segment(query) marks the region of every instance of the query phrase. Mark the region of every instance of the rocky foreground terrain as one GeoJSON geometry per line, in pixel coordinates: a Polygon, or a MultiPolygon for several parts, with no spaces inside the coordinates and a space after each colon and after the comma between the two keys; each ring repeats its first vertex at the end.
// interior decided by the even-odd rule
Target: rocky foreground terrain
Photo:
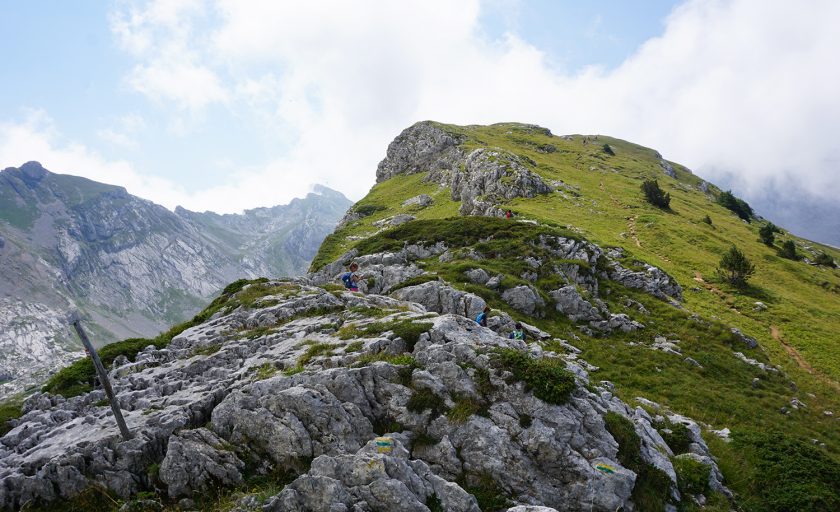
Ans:
{"type": "MultiPolygon", "coordinates": [[[[483,299],[438,279],[411,285],[408,280],[427,274],[416,263],[427,258],[446,259],[453,249],[442,243],[430,246],[411,245],[398,252],[344,255],[361,263],[375,294],[349,293],[332,283],[341,261],[308,278],[252,283],[214,303],[218,311],[207,321],[176,335],[166,348],[146,347],[131,361],[123,357],[113,361],[110,376],[134,439],[122,440],[100,389],[68,399],[56,395],[35,394],[25,402],[23,415],[0,441],[0,505],[9,510],[73,499],[99,487],[126,501],[125,510],[158,509],[168,502],[186,510],[205,507],[208,494],[248,488],[247,481],[261,474],[288,482],[274,494],[242,492],[234,503],[233,510],[313,511],[641,510],[639,489],[651,489],[672,511],[681,502],[706,498],[679,494],[672,450],[654,425],[679,425],[690,439],[690,451],[679,458],[700,467],[708,492],[729,494],[695,422],[679,415],[652,417],[645,409],[625,403],[613,395],[611,382],[592,380],[575,346],[526,323],[530,343],[507,338],[514,321],[504,311],[495,311],[487,329],[470,320],[486,306],[483,299]],[[377,437],[389,437],[393,447],[384,453],[377,448],[377,437]]],[[[555,307],[576,314],[586,329],[637,329],[643,326],[572,293],[558,293],[555,307]]],[[[657,269],[633,274],[611,259],[600,277],[626,280],[654,295],[679,296],[680,288],[657,269]]],[[[542,240],[562,257],[610,258],[592,244],[559,238],[542,240]]],[[[579,268],[558,274],[595,287],[596,274],[579,268]]],[[[535,308],[517,294],[509,299],[515,308],[535,308]]]]}
{"type": "Polygon", "coordinates": [[[304,271],[324,237],[334,226],[351,203],[339,193],[322,187],[303,199],[295,199],[288,205],[250,210],[239,215],[218,215],[211,212],[198,213],[179,208],[175,212],[127,193],[125,189],[73,176],[50,173],[35,161],[0,172],[0,398],[43,382],[47,374],[80,356],[80,346],[67,327],[68,312],[81,311],[99,344],[125,338],[152,336],[198,312],[221,288],[238,278],[266,275],[296,275],[304,271]]]}

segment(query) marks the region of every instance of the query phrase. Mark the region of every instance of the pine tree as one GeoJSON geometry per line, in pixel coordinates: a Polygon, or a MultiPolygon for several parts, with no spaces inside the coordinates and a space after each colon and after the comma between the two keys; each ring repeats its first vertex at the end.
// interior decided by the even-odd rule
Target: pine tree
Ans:
{"type": "Polygon", "coordinates": [[[670,199],[670,194],[663,191],[659,186],[657,180],[647,180],[641,185],[641,189],[643,192],[647,201],[657,207],[664,209],[669,209],[670,199]]]}
{"type": "Polygon", "coordinates": [[[779,253],[780,256],[785,258],[794,260],[798,259],[795,244],[792,240],[788,240],[783,243],[779,253]]]}
{"type": "Polygon", "coordinates": [[[755,271],[755,267],[749,260],[737,247],[733,245],[728,252],[724,254],[720,261],[718,269],[718,275],[724,280],[736,286],[740,287],[745,285],[748,278],[753,275],[755,271]]]}
{"type": "Polygon", "coordinates": [[[775,238],[775,234],[774,225],[768,223],[761,226],[759,230],[759,235],[762,242],[766,245],[770,247],[774,245],[775,238]]]}

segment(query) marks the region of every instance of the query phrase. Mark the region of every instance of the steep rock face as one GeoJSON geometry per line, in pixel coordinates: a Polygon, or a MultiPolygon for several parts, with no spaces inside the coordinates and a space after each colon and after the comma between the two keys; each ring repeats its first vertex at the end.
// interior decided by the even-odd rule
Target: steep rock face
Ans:
{"type": "Polygon", "coordinates": [[[440,128],[436,123],[426,121],[417,123],[401,132],[388,146],[386,157],[377,167],[377,182],[381,182],[399,174],[412,174],[417,172],[434,171],[450,171],[456,168],[463,158],[462,153],[457,146],[462,139],[440,128]]]}
{"type": "MultiPolygon", "coordinates": [[[[521,158],[509,152],[498,149],[477,148],[467,154],[459,146],[464,137],[445,131],[434,122],[419,122],[405,130],[390,143],[386,155],[377,168],[377,183],[401,174],[410,174],[429,171],[426,180],[450,188],[452,199],[462,203],[459,211],[461,215],[503,216],[503,212],[498,203],[520,197],[529,198],[539,194],[547,194],[553,190],[536,174],[529,170],[521,158]]],[[[344,223],[358,218],[345,218],[344,223]]]]}
{"type": "MultiPolygon", "coordinates": [[[[166,494],[174,499],[193,496],[210,484],[235,485],[244,472],[292,472],[299,476],[280,492],[264,501],[256,494],[243,500],[265,510],[335,510],[338,503],[346,510],[420,510],[434,501],[447,510],[479,510],[469,486],[493,484],[512,506],[548,506],[560,510],[612,510],[631,507],[636,474],[618,463],[618,445],[605,427],[604,415],[610,411],[626,417],[638,431],[643,459],[673,477],[668,448],[645,414],[639,414],[590,379],[575,354],[556,353],[499,335],[460,315],[427,313],[423,307],[382,296],[327,292],[300,279],[262,284],[265,295],[216,315],[209,321],[181,333],[164,349],[146,348],[132,361],[117,361],[110,374],[133,439],[122,441],[98,390],[71,399],[37,393],[25,402],[25,414],[0,442],[0,508],[14,509],[27,502],[44,503],[70,498],[93,485],[101,485],[126,498],[152,487],[147,468],[157,462],[166,494]],[[537,361],[557,361],[575,378],[568,401],[548,404],[514,376],[495,354],[503,348],[537,361]],[[374,441],[377,435],[390,436],[392,449],[380,451],[374,441]],[[410,341],[396,334],[405,324],[417,326],[410,341]]],[[[247,287],[241,293],[254,297],[247,287]]]]}
{"type": "Polygon", "coordinates": [[[217,215],[210,212],[196,213],[179,208],[173,213],[163,207],[128,194],[125,189],[77,177],[50,173],[34,161],[0,172],[0,232],[4,241],[0,254],[0,296],[9,298],[0,303],[0,324],[7,326],[0,333],[0,374],[9,374],[13,379],[0,387],[0,397],[40,382],[45,374],[67,362],[66,345],[72,343],[74,352],[80,350],[67,333],[65,318],[69,311],[78,310],[93,323],[97,341],[113,341],[120,338],[152,336],[195,313],[210,297],[234,279],[267,275],[293,275],[303,272],[322,240],[351,203],[339,193],[322,187],[303,199],[294,199],[289,205],[251,210],[239,215],[217,215]],[[51,344],[55,346],[55,355],[33,358],[32,354],[51,344]],[[5,319],[15,317],[16,325],[12,328],[5,319]]]}

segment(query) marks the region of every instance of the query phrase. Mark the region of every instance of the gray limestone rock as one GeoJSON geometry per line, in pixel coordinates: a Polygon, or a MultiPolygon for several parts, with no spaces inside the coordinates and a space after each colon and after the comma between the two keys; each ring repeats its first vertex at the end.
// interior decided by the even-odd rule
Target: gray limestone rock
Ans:
{"type": "Polygon", "coordinates": [[[232,447],[204,427],[193,430],[184,430],[170,437],[165,457],[160,465],[159,476],[160,480],[167,485],[168,495],[173,498],[188,497],[210,490],[220,485],[226,487],[235,486],[243,482],[241,472],[244,468],[244,463],[233,453],[232,447]]]}
{"type": "MultiPolygon", "coordinates": [[[[150,463],[161,463],[160,476],[172,496],[188,498],[217,482],[227,486],[240,480],[243,460],[253,461],[257,471],[286,470],[299,477],[262,505],[254,499],[242,499],[235,510],[402,510],[425,510],[426,504],[437,500],[445,510],[477,511],[476,501],[458,482],[473,485],[486,478],[522,507],[609,511],[631,508],[635,473],[618,463],[618,444],[605,427],[604,415],[611,410],[632,420],[640,437],[642,458],[672,476],[668,449],[642,409],[631,409],[606,388],[590,389],[587,363],[572,349],[560,359],[577,383],[567,403],[547,404],[509,374],[492,355],[497,348],[520,350],[535,358],[560,358],[537,344],[508,339],[502,328],[513,322],[505,313],[492,319],[498,331],[477,326],[472,319],[485,302],[438,281],[398,290],[393,297],[327,292],[303,279],[266,283],[284,290],[248,307],[226,310],[175,337],[167,348],[146,347],[133,362],[122,362],[110,373],[127,422],[136,437],[123,442],[99,390],[68,399],[40,393],[28,399],[18,425],[0,440],[0,508],[15,509],[31,499],[46,503],[69,498],[97,484],[127,498],[149,487],[147,469],[150,463]],[[379,356],[401,354],[408,344],[387,326],[413,320],[430,324],[413,345],[411,366],[376,360],[379,356]],[[473,414],[457,419],[442,413],[467,399],[478,406],[473,414]],[[421,407],[412,398],[420,391],[432,393],[441,404],[421,407]],[[374,441],[378,434],[393,438],[393,450],[378,454],[374,441]],[[438,316],[405,298],[446,313],[438,316]],[[607,476],[597,468],[605,464],[616,470],[607,476]],[[336,328],[357,333],[343,340],[336,328]]],[[[365,265],[408,266],[414,258],[433,256],[431,249],[416,247],[397,254],[369,255],[365,265]]],[[[692,453],[709,456],[701,437],[693,438],[692,453]]],[[[538,329],[525,326],[532,338],[550,337],[538,329]]]]}
{"type": "Polygon", "coordinates": [[[569,285],[549,293],[549,295],[555,302],[556,310],[567,316],[573,321],[588,321],[601,320],[602,316],[598,310],[588,301],[583,298],[574,285],[569,285]]]}
{"type": "Polygon", "coordinates": [[[463,171],[453,173],[450,187],[453,200],[461,201],[460,214],[465,215],[488,215],[501,216],[502,212],[495,204],[518,197],[533,197],[537,195],[550,193],[552,189],[539,176],[528,169],[519,157],[510,153],[500,150],[480,148],[473,151],[466,158],[463,171]]]}
{"type": "Polygon", "coordinates": [[[489,274],[484,270],[480,268],[476,268],[468,270],[464,273],[470,281],[476,284],[486,284],[490,278],[489,274]]]}
{"type": "Polygon", "coordinates": [[[424,208],[431,205],[433,203],[433,199],[427,194],[420,194],[409,199],[403,202],[402,205],[404,207],[413,206],[415,205],[424,208]]]}
{"type": "Polygon", "coordinates": [[[399,174],[410,174],[427,171],[451,171],[463,157],[458,145],[462,137],[448,133],[436,123],[429,121],[424,121],[407,128],[390,143],[387,150],[386,158],[381,161],[377,168],[377,184],[399,174]]]}
{"type": "Polygon", "coordinates": [[[749,349],[755,348],[758,346],[758,342],[753,338],[744,334],[739,329],[732,327],[731,331],[738,339],[741,342],[749,349]]]}
{"type": "Polygon", "coordinates": [[[396,226],[416,219],[416,217],[412,215],[404,214],[399,214],[377,221],[373,222],[373,225],[378,227],[391,226],[396,226]]]}
{"type": "Polygon", "coordinates": [[[398,299],[418,303],[424,306],[427,310],[442,313],[450,313],[462,315],[468,318],[475,318],[486,306],[485,300],[474,294],[457,290],[439,281],[432,281],[423,284],[402,288],[394,292],[392,296],[398,299]]]}
{"type": "Polygon", "coordinates": [[[542,310],[545,305],[544,301],[533,287],[529,286],[521,285],[516,287],[505,290],[502,294],[502,299],[512,307],[517,310],[530,316],[542,316],[542,310]]]}

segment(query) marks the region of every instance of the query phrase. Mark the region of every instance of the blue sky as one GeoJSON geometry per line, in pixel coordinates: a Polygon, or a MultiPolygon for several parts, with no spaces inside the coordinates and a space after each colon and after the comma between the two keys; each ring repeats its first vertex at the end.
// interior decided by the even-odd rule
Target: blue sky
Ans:
{"type": "Polygon", "coordinates": [[[464,124],[514,120],[544,124],[557,133],[608,133],[658,148],[668,157],[750,193],[754,175],[779,186],[797,173],[785,143],[802,151],[814,180],[813,193],[840,191],[831,173],[839,158],[832,140],[791,135],[758,114],[772,111],[787,128],[799,131],[835,128],[837,73],[817,68],[836,46],[837,3],[827,2],[820,16],[789,12],[783,3],[748,0],[604,2],[499,0],[451,2],[356,3],[328,2],[314,6],[269,1],[193,0],[90,2],[0,0],[0,55],[5,79],[0,82],[0,168],[38,159],[53,171],[75,174],[126,186],[131,192],[173,208],[177,203],[196,210],[232,211],[280,203],[305,193],[315,183],[325,183],[358,200],[373,184],[376,162],[383,157],[387,143],[403,128],[425,117],[464,124]],[[758,129],[761,141],[737,139],[758,129]],[[716,137],[732,142],[709,152],[716,137]],[[809,98],[800,105],[792,100],[805,95],[809,98]]]}

